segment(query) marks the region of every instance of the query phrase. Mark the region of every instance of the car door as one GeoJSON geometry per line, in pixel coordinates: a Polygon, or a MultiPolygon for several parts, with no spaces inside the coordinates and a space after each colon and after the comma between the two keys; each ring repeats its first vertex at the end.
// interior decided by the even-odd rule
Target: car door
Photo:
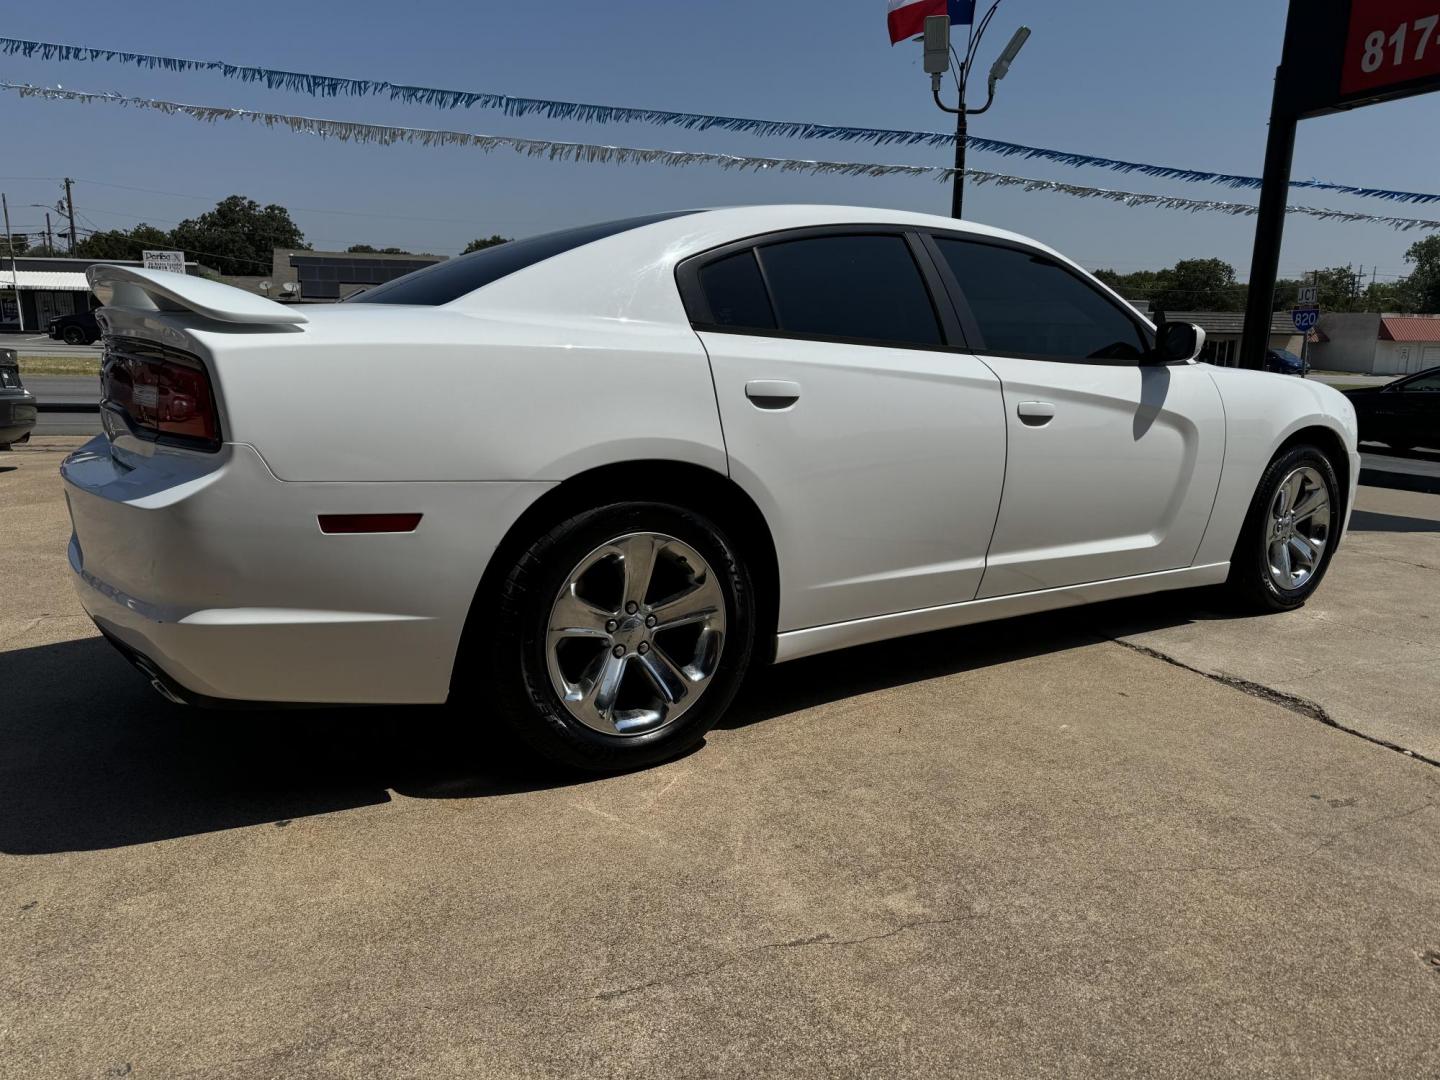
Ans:
{"type": "Polygon", "coordinates": [[[1381,395],[1394,401],[1394,425],[1397,435],[1397,442],[1410,446],[1435,447],[1440,444],[1440,368],[1414,376],[1405,381],[1391,392],[1381,395]]]}
{"type": "Polygon", "coordinates": [[[1199,549],[1216,495],[1225,448],[1225,420],[1220,394],[1204,367],[1189,363],[1158,365],[1142,362],[1151,348],[1150,332],[1126,308],[1079,272],[1045,253],[1020,245],[935,232],[927,239],[952,290],[961,320],[978,356],[1001,378],[1009,445],[1003,498],[979,597],[1001,596],[1189,567],[1199,549]]]}
{"type": "Polygon", "coordinates": [[[958,322],[915,235],[901,229],[857,228],[790,231],[731,246],[682,263],[678,275],[695,328],[709,354],[732,475],[757,500],[771,527],[781,574],[780,631],[786,631],[971,600],[979,587],[1003,483],[1006,432],[999,379],[960,344],[958,322]]]}

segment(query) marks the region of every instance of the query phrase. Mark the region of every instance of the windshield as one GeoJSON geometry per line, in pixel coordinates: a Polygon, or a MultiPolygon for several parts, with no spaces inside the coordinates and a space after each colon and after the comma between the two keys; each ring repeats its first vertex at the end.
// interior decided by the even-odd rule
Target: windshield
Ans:
{"type": "Polygon", "coordinates": [[[650,215],[573,228],[509,242],[456,258],[413,272],[351,298],[350,303],[435,306],[445,304],[523,269],[572,250],[623,232],[696,212],[678,211],[650,215]]]}

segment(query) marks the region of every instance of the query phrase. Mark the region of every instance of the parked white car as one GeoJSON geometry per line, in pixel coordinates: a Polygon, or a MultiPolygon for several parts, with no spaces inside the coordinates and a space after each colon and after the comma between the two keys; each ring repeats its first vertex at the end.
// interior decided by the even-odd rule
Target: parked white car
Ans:
{"type": "Polygon", "coordinates": [[[1204,334],[1189,325],[1154,326],[1105,286],[1055,251],[1009,232],[914,213],[824,206],[774,206],[659,215],[526,239],[427,268],[336,306],[286,306],[202,279],[111,265],[89,270],[105,332],[105,434],[71,455],[62,466],[74,529],[69,555],[83,603],[102,631],[172,699],[192,703],[454,703],[483,724],[508,723],[546,755],[588,769],[652,763],[695,746],[726,709],[748,669],[860,643],[1110,598],[1226,582],[1249,606],[1276,611],[1301,605],[1321,581],[1347,521],[1359,468],[1354,411],[1341,394],[1305,380],[1196,364],[1204,334]]]}

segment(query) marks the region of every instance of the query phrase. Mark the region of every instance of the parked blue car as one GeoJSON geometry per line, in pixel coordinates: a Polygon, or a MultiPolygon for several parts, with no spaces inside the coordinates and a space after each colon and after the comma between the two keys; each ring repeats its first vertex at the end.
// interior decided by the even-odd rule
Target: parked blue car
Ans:
{"type": "Polygon", "coordinates": [[[1278,373],[1303,377],[1308,373],[1308,364],[1299,356],[1287,350],[1271,348],[1267,350],[1265,361],[1265,370],[1278,373]]]}

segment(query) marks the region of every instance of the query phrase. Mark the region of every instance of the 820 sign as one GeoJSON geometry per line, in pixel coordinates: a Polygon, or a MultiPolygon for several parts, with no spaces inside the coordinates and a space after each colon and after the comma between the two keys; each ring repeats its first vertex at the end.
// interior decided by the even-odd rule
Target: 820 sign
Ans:
{"type": "Polygon", "coordinates": [[[1440,74],[1440,0],[1353,0],[1341,82],[1341,94],[1345,96],[1377,90],[1416,79],[1440,74]]]}

